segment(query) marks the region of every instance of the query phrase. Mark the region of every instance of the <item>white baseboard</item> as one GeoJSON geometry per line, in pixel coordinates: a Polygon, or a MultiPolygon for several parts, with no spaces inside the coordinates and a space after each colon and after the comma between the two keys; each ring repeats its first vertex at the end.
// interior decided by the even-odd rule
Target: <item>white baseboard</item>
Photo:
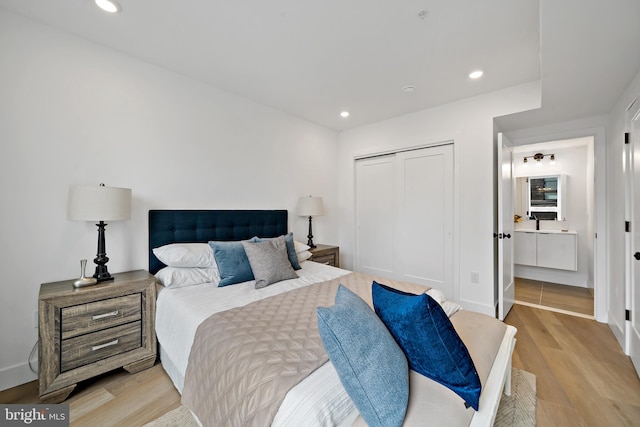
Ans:
{"type": "Polygon", "coordinates": [[[458,302],[463,308],[467,310],[476,312],[487,315],[492,317],[496,317],[496,308],[493,306],[481,304],[471,301],[462,299],[458,302]]]}
{"type": "MultiPolygon", "coordinates": [[[[37,375],[31,371],[27,362],[1,369],[0,370],[0,391],[6,390],[38,379],[37,375]]],[[[32,365],[37,369],[38,363],[37,357],[32,361],[32,365]]]]}

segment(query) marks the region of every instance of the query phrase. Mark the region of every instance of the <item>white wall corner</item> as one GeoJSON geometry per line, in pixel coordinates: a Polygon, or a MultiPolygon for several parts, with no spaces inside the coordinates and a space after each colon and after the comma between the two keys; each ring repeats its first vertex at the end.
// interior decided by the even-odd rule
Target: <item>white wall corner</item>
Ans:
{"type": "MultiPolygon", "coordinates": [[[[37,375],[30,370],[28,362],[23,363],[0,369],[0,391],[9,389],[38,379],[37,375]]],[[[38,363],[38,359],[36,357],[31,363],[37,370],[38,363]]]]}

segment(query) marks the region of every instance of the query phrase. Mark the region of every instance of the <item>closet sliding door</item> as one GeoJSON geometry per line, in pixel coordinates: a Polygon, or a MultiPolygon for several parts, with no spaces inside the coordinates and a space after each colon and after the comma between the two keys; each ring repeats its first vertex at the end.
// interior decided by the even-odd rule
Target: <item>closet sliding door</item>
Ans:
{"type": "Polygon", "coordinates": [[[356,160],[356,227],[357,241],[356,250],[357,254],[356,265],[356,271],[387,277],[392,277],[394,270],[394,229],[390,225],[394,223],[395,177],[395,155],[356,160]]]}
{"type": "Polygon", "coordinates": [[[390,278],[421,284],[442,290],[450,299],[454,299],[452,279],[453,273],[453,145],[445,145],[416,150],[406,151],[383,157],[360,160],[356,161],[357,270],[390,278]]]}

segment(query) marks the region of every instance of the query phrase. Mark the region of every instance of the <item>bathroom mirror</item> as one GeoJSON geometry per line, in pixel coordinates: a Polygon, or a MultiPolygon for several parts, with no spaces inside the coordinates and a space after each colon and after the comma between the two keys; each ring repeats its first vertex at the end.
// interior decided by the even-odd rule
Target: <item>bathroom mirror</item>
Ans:
{"type": "Polygon", "coordinates": [[[520,177],[516,178],[516,189],[514,213],[524,219],[553,220],[561,221],[565,220],[563,205],[566,198],[566,175],[550,175],[548,176],[538,176],[520,177]]]}

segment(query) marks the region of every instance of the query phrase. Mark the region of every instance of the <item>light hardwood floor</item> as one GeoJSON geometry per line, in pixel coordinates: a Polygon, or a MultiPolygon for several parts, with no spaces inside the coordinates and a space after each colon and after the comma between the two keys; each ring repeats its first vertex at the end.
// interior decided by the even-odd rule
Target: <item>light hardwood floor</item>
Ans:
{"type": "MultiPolygon", "coordinates": [[[[78,427],[101,427],[114,426],[133,427],[143,425],[178,407],[180,403],[180,396],[160,364],[158,363],[151,368],[132,375],[121,369],[80,383],[64,403],[69,404],[71,426],[78,427]]],[[[38,403],[38,390],[37,381],[35,381],[0,393],[0,403],[38,403]]]]}
{"type": "MultiPolygon", "coordinates": [[[[513,361],[515,367],[534,373],[537,378],[537,426],[561,426],[612,427],[640,425],[640,381],[628,357],[624,355],[608,326],[595,321],[515,304],[505,322],[518,328],[517,341],[513,361]]],[[[68,400],[72,426],[140,426],[177,407],[180,403],[180,397],[159,363],[152,368],[133,375],[121,370],[81,383],[68,400]]],[[[37,383],[33,382],[0,393],[0,403],[37,403],[37,383]]]]}
{"type": "Polygon", "coordinates": [[[569,312],[588,317],[593,318],[594,308],[594,302],[593,289],[571,286],[520,278],[515,278],[515,301],[534,306],[547,307],[562,312],[569,312]]]}
{"type": "Polygon", "coordinates": [[[629,358],[624,354],[608,326],[592,320],[515,304],[505,321],[518,328],[517,339],[512,366],[534,373],[537,378],[537,426],[586,426],[590,427],[619,426],[640,426],[640,381],[629,358]]]}

